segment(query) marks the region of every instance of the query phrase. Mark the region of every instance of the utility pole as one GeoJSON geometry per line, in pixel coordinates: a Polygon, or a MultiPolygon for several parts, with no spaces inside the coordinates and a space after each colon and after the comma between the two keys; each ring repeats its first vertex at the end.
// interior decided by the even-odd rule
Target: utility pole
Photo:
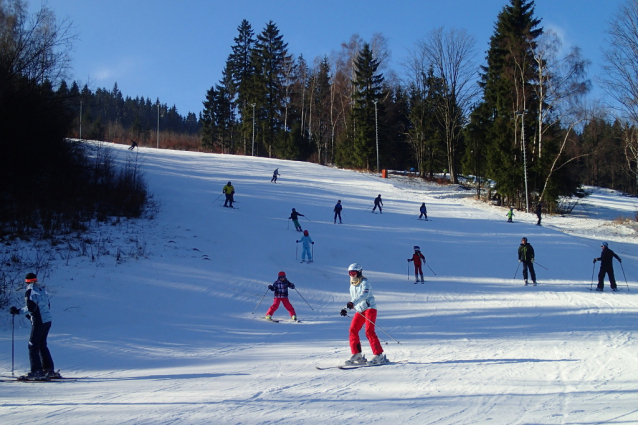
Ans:
{"type": "Polygon", "coordinates": [[[380,171],[379,160],[379,150],[378,131],[378,127],[377,110],[377,106],[378,100],[374,100],[373,102],[375,106],[375,127],[376,143],[377,169],[377,173],[381,172],[380,171]]]}
{"type": "Polygon", "coordinates": [[[254,103],[251,104],[251,105],[253,109],[252,129],[252,156],[254,156],[255,144],[255,108],[256,104],[254,103]]]}

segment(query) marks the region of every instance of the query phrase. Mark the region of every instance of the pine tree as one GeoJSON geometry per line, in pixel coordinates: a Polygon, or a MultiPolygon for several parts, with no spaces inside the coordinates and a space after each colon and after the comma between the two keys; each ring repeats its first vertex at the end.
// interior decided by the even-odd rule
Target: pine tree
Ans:
{"type": "Polygon", "coordinates": [[[260,116],[264,120],[260,123],[262,128],[261,139],[271,158],[273,150],[277,135],[283,128],[284,98],[283,82],[285,73],[285,66],[291,59],[287,51],[287,44],[283,40],[276,25],[271,20],[257,37],[252,57],[252,61],[255,71],[253,82],[258,106],[260,110],[260,116]]]}
{"type": "Polygon", "coordinates": [[[247,141],[252,140],[252,134],[253,126],[252,115],[253,109],[251,105],[255,102],[254,91],[251,86],[253,84],[255,71],[252,60],[252,56],[255,42],[254,37],[254,33],[250,24],[247,20],[243,20],[238,28],[239,35],[234,39],[234,44],[232,47],[232,52],[227,61],[231,80],[233,85],[233,89],[236,93],[236,97],[233,101],[240,115],[239,119],[240,123],[239,128],[240,138],[243,143],[243,149],[245,155],[247,152],[247,141]]]}
{"type": "Polygon", "coordinates": [[[533,160],[529,143],[521,143],[521,119],[524,119],[526,140],[533,132],[533,124],[537,121],[535,104],[537,100],[535,93],[529,82],[534,80],[537,65],[534,59],[532,51],[536,44],[535,40],[541,35],[543,30],[539,26],[541,20],[534,18],[534,0],[510,0],[510,4],[504,7],[497,19],[487,55],[487,65],[483,67],[480,84],[484,90],[483,104],[472,113],[481,115],[472,118],[475,122],[480,121],[486,126],[486,137],[489,142],[487,175],[496,181],[496,187],[500,194],[519,205],[525,204],[523,153],[527,157],[529,173],[533,160]],[[526,115],[515,115],[524,111],[526,115]]]}
{"type": "Polygon", "coordinates": [[[376,119],[384,113],[383,105],[380,101],[383,96],[383,75],[377,72],[380,63],[374,58],[369,44],[365,43],[355,62],[354,69],[355,78],[353,82],[354,88],[352,97],[354,106],[352,112],[353,130],[353,139],[352,160],[355,167],[370,170],[372,164],[376,164],[376,119]],[[375,105],[377,114],[375,118],[375,105]]]}

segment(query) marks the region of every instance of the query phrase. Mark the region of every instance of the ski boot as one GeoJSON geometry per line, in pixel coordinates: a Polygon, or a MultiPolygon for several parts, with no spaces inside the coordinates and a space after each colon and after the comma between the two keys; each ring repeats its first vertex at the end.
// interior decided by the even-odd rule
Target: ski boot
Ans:
{"type": "Polygon", "coordinates": [[[18,380],[25,381],[44,381],[48,379],[46,377],[42,370],[37,370],[39,371],[33,371],[28,373],[28,374],[18,377],[18,380]]]}
{"type": "Polygon", "coordinates": [[[352,355],[350,359],[346,360],[345,363],[346,365],[363,364],[367,364],[367,360],[366,360],[365,356],[360,353],[355,353],[357,354],[352,355]]]}
{"type": "Polygon", "coordinates": [[[266,315],[265,318],[265,320],[269,321],[273,321],[272,318],[272,316],[270,315],[266,315]]]}
{"type": "Polygon", "coordinates": [[[385,354],[381,353],[373,357],[368,363],[372,365],[378,365],[387,363],[390,361],[386,358],[385,354]]]}

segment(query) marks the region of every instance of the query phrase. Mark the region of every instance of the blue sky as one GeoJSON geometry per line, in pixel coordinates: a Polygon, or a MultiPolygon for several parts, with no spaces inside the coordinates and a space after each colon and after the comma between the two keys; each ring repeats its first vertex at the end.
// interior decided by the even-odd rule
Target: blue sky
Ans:
{"type": "MultiPolygon", "coordinates": [[[[401,75],[401,64],[415,44],[431,30],[442,26],[466,29],[477,41],[478,59],[483,62],[496,17],[509,0],[370,0],[364,1],[342,0],[304,1],[276,0],[48,0],[47,4],[59,18],[71,19],[79,37],[73,53],[73,80],[88,84],[91,89],[102,87],[111,89],[116,81],[125,96],[143,96],[176,107],[183,116],[189,111],[199,113],[207,90],[218,81],[242,19],[247,19],[258,34],[269,20],[275,22],[294,56],[303,55],[309,63],[336,50],[355,33],[367,41],[377,32],[386,36],[392,54],[390,68],[401,75]]],[[[601,74],[601,53],[610,19],[624,0],[536,0],[536,16],[542,19],[542,26],[557,31],[566,45],[580,46],[584,56],[592,62],[588,73],[595,87],[592,96],[603,98],[604,94],[597,86],[595,78],[601,74]]],[[[40,1],[29,0],[30,8],[40,8],[40,1]]]]}

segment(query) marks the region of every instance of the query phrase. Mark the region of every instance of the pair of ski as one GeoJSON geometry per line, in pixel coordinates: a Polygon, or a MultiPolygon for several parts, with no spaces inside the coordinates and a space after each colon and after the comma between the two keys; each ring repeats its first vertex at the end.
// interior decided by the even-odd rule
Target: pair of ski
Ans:
{"type": "Polygon", "coordinates": [[[368,363],[360,364],[356,364],[346,365],[348,364],[334,366],[330,366],[322,367],[316,366],[316,369],[320,370],[335,369],[347,370],[368,367],[373,367],[387,365],[392,364],[392,362],[388,362],[384,363],[376,364],[368,363]]]}
{"type": "MultiPolygon", "coordinates": [[[[263,320],[269,322],[278,323],[282,321],[278,319],[277,319],[265,319],[263,320]]],[[[301,323],[301,321],[299,320],[290,320],[290,322],[301,323]]]]}
{"type": "Polygon", "coordinates": [[[302,263],[312,263],[313,261],[314,260],[307,261],[303,260],[299,262],[302,263]]]}
{"type": "Polygon", "coordinates": [[[80,379],[84,379],[86,378],[70,377],[60,377],[41,379],[30,379],[25,376],[17,376],[0,375],[0,382],[23,382],[27,383],[54,382],[74,382],[80,379]]]}

